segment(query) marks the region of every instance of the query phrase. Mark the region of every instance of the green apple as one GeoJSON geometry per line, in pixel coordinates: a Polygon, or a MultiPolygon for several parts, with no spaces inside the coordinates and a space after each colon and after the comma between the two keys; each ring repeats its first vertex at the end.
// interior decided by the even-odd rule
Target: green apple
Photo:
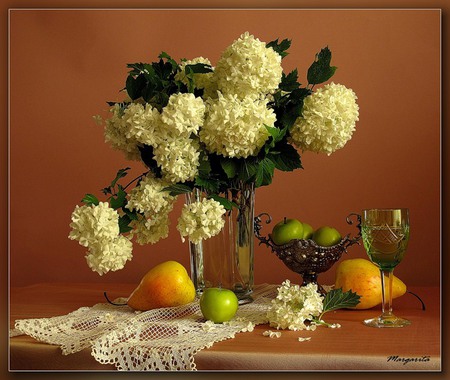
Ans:
{"type": "Polygon", "coordinates": [[[238,299],[234,292],[228,289],[220,288],[205,288],[200,298],[200,309],[205,319],[213,321],[215,323],[222,323],[231,320],[237,312],[238,306],[238,299]]]}
{"type": "Polygon", "coordinates": [[[303,224],[299,220],[295,219],[290,219],[284,218],[284,220],[280,222],[275,225],[272,231],[271,237],[273,242],[277,245],[281,245],[285,244],[294,239],[302,239],[304,231],[303,230],[303,224]]]}
{"type": "Polygon", "coordinates": [[[342,238],[340,234],[335,228],[327,226],[324,226],[319,228],[313,233],[312,238],[319,246],[328,247],[338,244],[341,240],[342,238]]]}
{"type": "Polygon", "coordinates": [[[311,225],[307,223],[302,222],[303,226],[303,239],[311,239],[311,238],[313,234],[313,229],[311,225]]]}

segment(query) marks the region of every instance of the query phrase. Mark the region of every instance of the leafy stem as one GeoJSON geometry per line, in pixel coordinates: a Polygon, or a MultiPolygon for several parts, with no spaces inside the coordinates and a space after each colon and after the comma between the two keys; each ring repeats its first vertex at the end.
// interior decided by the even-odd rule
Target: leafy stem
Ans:
{"type": "Polygon", "coordinates": [[[138,180],[139,180],[147,175],[150,171],[147,171],[143,173],[132,180],[126,185],[123,188],[123,190],[127,189],[131,184],[138,180]]]}
{"type": "Polygon", "coordinates": [[[323,301],[323,309],[321,314],[314,321],[319,324],[328,324],[322,320],[324,314],[331,311],[343,308],[348,308],[353,307],[360,303],[360,296],[356,293],[351,291],[343,292],[341,288],[337,289],[333,289],[327,293],[323,301]]]}

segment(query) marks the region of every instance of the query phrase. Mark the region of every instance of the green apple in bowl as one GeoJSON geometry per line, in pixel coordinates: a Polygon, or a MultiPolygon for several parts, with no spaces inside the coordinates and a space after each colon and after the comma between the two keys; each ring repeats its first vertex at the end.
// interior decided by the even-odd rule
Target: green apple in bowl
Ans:
{"type": "Polygon", "coordinates": [[[303,227],[303,239],[311,239],[314,231],[312,226],[310,224],[303,222],[302,221],[303,227]]]}
{"type": "Polygon", "coordinates": [[[327,226],[323,226],[314,231],[312,238],[319,246],[330,247],[335,245],[339,243],[342,239],[340,234],[335,228],[327,226]]]}
{"type": "Polygon", "coordinates": [[[275,225],[272,231],[271,238],[273,242],[277,245],[281,245],[285,244],[294,239],[303,239],[304,230],[303,225],[299,220],[295,219],[289,219],[285,217],[283,221],[280,222],[275,225]]]}

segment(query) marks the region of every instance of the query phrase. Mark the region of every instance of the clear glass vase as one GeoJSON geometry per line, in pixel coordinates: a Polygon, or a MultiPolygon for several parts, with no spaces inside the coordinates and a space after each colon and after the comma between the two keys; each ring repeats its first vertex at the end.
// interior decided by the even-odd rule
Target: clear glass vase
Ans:
{"type": "MultiPolygon", "coordinates": [[[[255,190],[254,184],[241,183],[238,189],[229,190],[226,194],[220,194],[231,201],[235,202],[238,206],[227,212],[225,216],[225,226],[219,234],[199,243],[189,243],[191,267],[191,277],[193,281],[198,295],[201,295],[204,288],[213,287],[220,287],[229,289],[234,291],[241,303],[250,301],[254,283],[254,212],[255,190]]],[[[195,190],[186,196],[186,203],[198,201],[205,196],[199,190],[195,190]]]]}

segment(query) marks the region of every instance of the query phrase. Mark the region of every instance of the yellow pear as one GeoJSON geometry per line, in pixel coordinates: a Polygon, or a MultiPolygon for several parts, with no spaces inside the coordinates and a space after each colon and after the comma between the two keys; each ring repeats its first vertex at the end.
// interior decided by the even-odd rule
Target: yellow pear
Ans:
{"type": "Polygon", "coordinates": [[[196,294],[194,285],[183,265],[175,261],[166,261],[157,265],[147,272],[136,289],[132,292],[127,301],[128,306],[136,310],[144,311],[164,307],[173,307],[188,304],[194,300],[196,294]]]}
{"type": "MultiPolygon", "coordinates": [[[[335,286],[336,289],[341,288],[343,292],[350,290],[361,296],[360,303],[352,309],[368,309],[381,304],[381,276],[379,268],[370,261],[361,258],[343,260],[339,263],[336,269],[335,286]]],[[[392,295],[393,299],[399,297],[406,293],[406,285],[394,275],[393,280],[392,295]]]]}

